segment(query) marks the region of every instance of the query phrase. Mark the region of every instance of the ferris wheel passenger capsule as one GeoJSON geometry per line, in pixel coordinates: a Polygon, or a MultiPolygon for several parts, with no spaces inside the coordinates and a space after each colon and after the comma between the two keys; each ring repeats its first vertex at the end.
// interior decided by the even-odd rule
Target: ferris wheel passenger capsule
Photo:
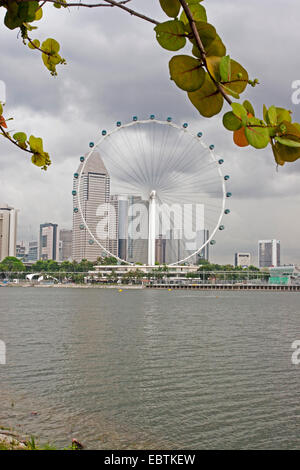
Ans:
{"type": "Polygon", "coordinates": [[[230,214],[230,210],[228,209],[227,209],[223,212],[227,215],[230,214]]]}
{"type": "Polygon", "coordinates": [[[171,117],[167,117],[167,122],[172,122],[172,118],[171,117]]]}
{"type": "Polygon", "coordinates": [[[209,146],[209,148],[210,150],[214,150],[215,146],[213,144],[209,146]]]}
{"type": "Polygon", "coordinates": [[[150,119],[153,120],[155,119],[155,115],[153,113],[151,116],[150,114],[150,119]]]}
{"type": "Polygon", "coordinates": [[[183,125],[183,129],[184,127],[185,129],[188,127],[188,123],[184,123],[183,125]]]}
{"type": "Polygon", "coordinates": [[[220,225],[219,228],[220,231],[222,231],[226,228],[225,227],[224,225],[220,225]]]}
{"type": "Polygon", "coordinates": [[[76,196],[77,193],[76,190],[73,190],[72,193],[73,196],[76,196]]]}
{"type": "Polygon", "coordinates": [[[133,116],[133,121],[137,121],[138,119],[138,117],[137,116],[133,116]]]}
{"type": "Polygon", "coordinates": [[[117,124],[116,122],[117,127],[120,127],[121,125],[121,121],[117,121],[117,124]]]}
{"type": "Polygon", "coordinates": [[[203,134],[202,132],[198,132],[197,136],[200,138],[204,135],[203,134]]]}
{"type": "Polygon", "coordinates": [[[74,178],[77,179],[79,175],[77,174],[79,173],[74,173],[74,178]]]}
{"type": "Polygon", "coordinates": [[[106,130],[102,130],[102,134],[104,137],[107,133],[107,131],[106,130]]]}
{"type": "Polygon", "coordinates": [[[73,211],[75,212],[73,213],[78,213],[78,208],[76,206],[73,211]]]}
{"type": "Polygon", "coordinates": [[[230,177],[231,176],[227,175],[225,176],[224,177],[225,182],[226,181],[230,179],[230,177]]]}
{"type": "Polygon", "coordinates": [[[90,142],[89,145],[89,147],[92,147],[90,148],[94,147],[94,142],[90,142]]]}
{"type": "Polygon", "coordinates": [[[229,198],[233,195],[232,194],[231,192],[227,192],[226,197],[229,198]]]}
{"type": "Polygon", "coordinates": [[[81,156],[80,159],[81,162],[83,162],[85,158],[83,157],[85,156],[81,156]]]}
{"type": "Polygon", "coordinates": [[[224,162],[223,158],[222,160],[221,158],[218,162],[221,166],[224,162]]]}
{"type": "Polygon", "coordinates": [[[216,243],[216,241],[215,240],[211,240],[210,243],[210,245],[215,245],[216,243]]]}

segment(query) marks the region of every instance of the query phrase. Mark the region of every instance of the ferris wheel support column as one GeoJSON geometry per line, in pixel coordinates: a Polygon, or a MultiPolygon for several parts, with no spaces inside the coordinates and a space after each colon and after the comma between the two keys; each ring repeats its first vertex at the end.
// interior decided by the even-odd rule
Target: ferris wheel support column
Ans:
{"type": "Polygon", "coordinates": [[[155,225],[156,219],[156,191],[152,191],[150,195],[149,202],[149,217],[148,244],[148,265],[152,266],[155,265],[155,243],[156,229],[155,225]]]}

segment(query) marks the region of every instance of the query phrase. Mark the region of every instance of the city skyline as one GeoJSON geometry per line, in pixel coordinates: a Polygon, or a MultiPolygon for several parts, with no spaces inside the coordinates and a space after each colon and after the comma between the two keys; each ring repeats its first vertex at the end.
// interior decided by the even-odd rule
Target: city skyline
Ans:
{"type": "MultiPolygon", "coordinates": [[[[16,239],[15,248],[15,256],[19,254],[27,255],[29,261],[35,261],[39,259],[52,259],[60,262],[73,259],[72,255],[73,251],[73,229],[59,228],[57,224],[49,223],[45,222],[39,226],[39,241],[31,240],[26,242],[16,239]],[[45,239],[45,249],[53,253],[52,258],[49,255],[43,256],[43,236],[45,239]],[[43,230],[55,229],[55,234],[49,232],[44,235],[43,230]],[[30,254],[33,250],[37,257],[30,258],[30,254]],[[49,233],[52,238],[50,243],[47,239],[49,233]],[[63,256],[64,252],[72,254],[69,256],[63,256]]],[[[281,241],[274,239],[267,240],[258,240],[258,263],[253,262],[253,253],[249,252],[236,252],[232,254],[232,262],[226,263],[231,265],[244,267],[254,265],[258,266],[259,268],[296,265],[298,263],[281,263],[281,241]]],[[[169,263],[166,259],[166,245],[167,239],[162,238],[160,234],[156,239],[156,259],[160,264],[169,263]]],[[[117,234],[117,243],[115,250],[118,256],[126,252],[121,244],[121,253],[119,244],[120,240],[124,241],[124,236],[125,232],[123,227],[121,240],[117,234]]],[[[209,248],[207,245],[200,254],[199,259],[209,260],[209,248]]],[[[1,208],[0,210],[0,242],[3,235],[3,228],[1,224],[1,208]]],[[[208,230],[204,230],[202,236],[205,242],[209,236],[208,230]]],[[[85,259],[92,261],[96,261],[98,256],[94,259],[86,258],[75,259],[78,261],[85,259]]],[[[128,251],[127,258],[130,262],[133,262],[133,256],[130,256],[128,251]]],[[[4,203],[5,210],[15,210],[4,203]]],[[[118,196],[109,196],[110,199],[118,201],[118,196]]],[[[147,248],[145,245],[145,259],[143,264],[147,264],[146,257],[147,248]]],[[[130,236],[126,242],[130,251],[130,236]]],[[[15,235],[17,232],[17,223],[14,230],[15,235]]],[[[77,204],[73,200],[73,207],[77,204]]],[[[197,233],[197,239],[201,234],[197,233]]],[[[123,203],[124,199],[122,196],[121,200],[123,203]]],[[[0,260],[4,258],[0,256],[0,260]]],[[[99,251],[102,248],[98,247],[99,251]]],[[[118,228],[117,233],[119,234],[118,228]]],[[[128,237],[128,227],[127,232],[128,237]]]]}

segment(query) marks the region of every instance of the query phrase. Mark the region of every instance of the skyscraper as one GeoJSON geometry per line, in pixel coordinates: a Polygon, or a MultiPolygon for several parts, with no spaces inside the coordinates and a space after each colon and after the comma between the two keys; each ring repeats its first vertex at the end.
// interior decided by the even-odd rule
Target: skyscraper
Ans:
{"type": "Polygon", "coordinates": [[[147,264],[148,260],[148,202],[143,200],[140,196],[128,196],[128,226],[127,230],[128,236],[127,261],[135,263],[136,262],[147,264]]]}
{"type": "Polygon", "coordinates": [[[39,250],[38,249],[38,242],[36,241],[33,241],[29,242],[28,260],[30,262],[36,262],[38,259],[39,250]]]}
{"type": "MultiPolygon", "coordinates": [[[[209,237],[209,230],[205,229],[203,230],[197,231],[196,238],[196,247],[199,248],[208,241],[209,237]]],[[[209,243],[197,254],[196,261],[197,262],[201,261],[199,260],[204,260],[209,261],[209,243]]]]}
{"type": "Polygon", "coordinates": [[[127,260],[128,252],[127,254],[128,246],[128,196],[119,196],[118,213],[118,257],[124,260],[127,260]]]}
{"type": "Polygon", "coordinates": [[[16,246],[17,224],[17,211],[13,208],[5,204],[0,204],[0,261],[9,256],[16,256],[16,246]]]}
{"type": "Polygon", "coordinates": [[[72,255],[72,230],[65,229],[61,229],[59,233],[59,257],[60,261],[65,261],[71,259],[72,255]]]}
{"type": "Polygon", "coordinates": [[[40,225],[39,246],[39,259],[46,260],[54,260],[59,261],[59,248],[58,229],[58,225],[51,223],[45,223],[40,225]]]}
{"type": "Polygon", "coordinates": [[[105,249],[116,255],[118,254],[117,241],[117,219],[116,203],[115,199],[110,197],[110,177],[101,157],[98,152],[93,152],[86,163],[83,171],[80,177],[83,161],[79,166],[77,171],[74,175],[73,192],[73,229],[72,252],[72,258],[78,262],[85,258],[91,261],[95,261],[100,257],[104,257],[108,254],[94,241],[93,235],[105,249]],[[82,218],[79,208],[79,200],[80,203],[84,220],[82,218]],[[80,179],[80,190],[79,187],[79,177],[80,179]]]}
{"type": "Polygon", "coordinates": [[[275,267],[280,266],[280,241],[274,239],[270,240],[260,240],[258,243],[258,252],[259,266],[260,268],[267,267],[275,267]]]}

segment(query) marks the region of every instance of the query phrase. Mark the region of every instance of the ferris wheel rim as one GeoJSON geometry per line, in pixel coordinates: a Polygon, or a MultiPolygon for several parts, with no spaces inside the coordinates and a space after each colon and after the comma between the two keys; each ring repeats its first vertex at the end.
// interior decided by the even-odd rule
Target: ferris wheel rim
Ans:
{"type": "MultiPolygon", "coordinates": [[[[168,119],[164,121],[149,117],[151,118],[141,120],[135,119],[124,124],[118,121],[117,125],[109,131],[103,130],[99,140],[95,143],[93,145],[82,163],[81,169],[78,175],[78,194],[80,194],[81,182],[81,177],[87,162],[93,153],[103,141],[118,131],[140,124],[156,123],[160,125],[165,125],[176,129],[185,133],[197,141],[202,147],[210,152],[210,156],[216,165],[217,171],[222,184],[222,208],[216,225],[206,242],[203,243],[202,246],[186,257],[173,263],[169,263],[168,266],[179,266],[198,254],[210,244],[221,225],[225,212],[225,206],[227,195],[226,186],[226,182],[217,159],[221,158],[215,154],[214,149],[211,149],[198,135],[191,132],[187,129],[187,125],[183,125],[181,126],[168,119]]],[[[117,259],[120,263],[132,266],[138,265],[136,263],[125,260],[112,253],[100,243],[91,231],[83,215],[80,198],[78,196],[78,208],[84,225],[90,235],[100,248],[111,257],[117,259]]]]}

